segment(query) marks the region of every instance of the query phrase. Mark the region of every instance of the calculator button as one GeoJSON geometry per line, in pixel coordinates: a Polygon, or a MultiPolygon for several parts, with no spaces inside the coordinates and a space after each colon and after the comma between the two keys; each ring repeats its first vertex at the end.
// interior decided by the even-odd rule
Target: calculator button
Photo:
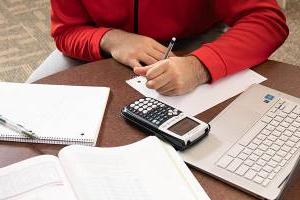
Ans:
{"type": "Polygon", "coordinates": [[[144,100],[145,99],[140,99],[139,102],[143,102],[144,100]]]}
{"type": "Polygon", "coordinates": [[[135,104],[130,104],[130,106],[131,108],[135,106],[135,104]]]}
{"type": "Polygon", "coordinates": [[[150,107],[147,108],[148,112],[149,111],[153,109],[150,107]]]}
{"type": "Polygon", "coordinates": [[[158,106],[156,105],[152,105],[152,108],[156,108],[158,106]]]}
{"type": "Polygon", "coordinates": [[[143,108],[139,108],[138,111],[141,111],[139,112],[143,111],[143,108]]]}
{"type": "Polygon", "coordinates": [[[145,110],[144,109],[143,114],[146,114],[147,112],[147,110],[145,110]]]}
{"type": "Polygon", "coordinates": [[[143,105],[142,109],[143,107],[144,109],[148,107],[147,105],[143,105]]]}
{"type": "Polygon", "coordinates": [[[130,111],[134,111],[135,110],[131,107],[126,108],[130,111]]]}
{"type": "Polygon", "coordinates": [[[140,106],[136,106],[133,108],[137,110],[139,107],[140,106]]]}

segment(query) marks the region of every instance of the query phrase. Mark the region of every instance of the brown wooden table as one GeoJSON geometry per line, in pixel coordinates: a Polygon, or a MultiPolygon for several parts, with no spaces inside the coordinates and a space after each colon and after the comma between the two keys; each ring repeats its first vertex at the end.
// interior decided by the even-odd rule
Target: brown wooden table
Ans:
{"type": "MultiPolygon", "coordinates": [[[[120,111],[122,107],[130,103],[134,100],[142,96],[137,92],[125,83],[125,80],[132,78],[134,75],[130,69],[125,67],[110,58],[106,60],[100,61],[79,66],[42,79],[37,83],[48,84],[82,85],[93,86],[106,86],[111,88],[110,98],[109,99],[97,144],[97,146],[110,147],[124,145],[135,142],[145,137],[145,134],[141,132],[132,126],[126,123],[120,115],[120,111]]],[[[269,79],[262,84],[300,98],[300,68],[295,66],[273,61],[269,61],[254,68],[253,69],[269,79]]],[[[58,145],[32,144],[27,144],[7,142],[0,142],[0,167],[1,167],[41,154],[55,154],[64,146],[58,145]]],[[[240,199],[255,199],[255,198],[201,172],[191,168],[193,173],[210,197],[212,199],[222,199],[227,200],[240,199]]],[[[196,116],[201,119],[208,122],[227,106],[234,98],[234,97],[196,116]]],[[[291,185],[285,195],[285,199],[299,199],[300,193],[300,172],[294,177],[295,183],[291,185]]]]}

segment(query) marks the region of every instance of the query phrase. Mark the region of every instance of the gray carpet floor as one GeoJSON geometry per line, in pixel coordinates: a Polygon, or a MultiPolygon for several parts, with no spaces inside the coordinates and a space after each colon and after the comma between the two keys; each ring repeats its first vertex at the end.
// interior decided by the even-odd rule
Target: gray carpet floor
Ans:
{"type": "Polygon", "coordinates": [[[271,59],[295,65],[300,66],[300,11],[300,0],[288,0],[287,2],[286,9],[284,12],[287,18],[287,23],[289,27],[290,31],[290,32],[289,36],[285,42],[270,58],[271,59]]]}
{"type": "MultiPolygon", "coordinates": [[[[28,77],[43,61],[55,48],[55,44],[49,34],[49,18],[50,14],[49,9],[49,0],[1,0],[0,7],[0,81],[24,82],[28,77]]],[[[300,9],[300,0],[289,0],[285,12],[290,30],[290,34],[287,40],[271,57],[271,59],[288,63],[300,66],[300,13],[298,12],[300,9]]]]}

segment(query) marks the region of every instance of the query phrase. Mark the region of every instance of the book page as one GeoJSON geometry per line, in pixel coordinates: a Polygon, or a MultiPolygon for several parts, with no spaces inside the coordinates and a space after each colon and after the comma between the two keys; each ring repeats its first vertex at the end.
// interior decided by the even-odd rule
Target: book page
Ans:
{"type": "Polygon", "coordinates": [[[175,152],[174,148],[170,145],[165,143],[161,143],[168,153],[170,158],[176,166],[183,179],[185,179],[190,188],[192,193],[197,197],[196,199],[206,200],[210,200],[209,196],[207,195],[205,191],[200,185],[198,181],[189,169],[183,160],[179,153],[175,152]]]}
{"type": "Polygon", "coordinates": [[[57,199],[72,200],[76,200],[75,194],[73,192],[70,185],[67,180],[59,163],[59,160],[54,156],[38,156],[0,169],[0,200],[50,200],[57,199]]]}
{"type": "MultiPolygon", "coordinates": [[[[194,191],[185,177],[186,173],[182,174],[179,169],[175,164],[176,161],[169,157],[169,154],[162,145],[161,141],[154,137],[149,137],[133,144],[121,147],[107,148],[100,148],[77,146],[69,146],[60,151],[59,158],[67,176],[79,199],[90,200],[102,199],[111,200],[155,200],[159,199],[186,200],[194,200],[199,199],[199,194],[194,191]]],[[[202,187],[197,183],[199,188],[202,187]]]]}

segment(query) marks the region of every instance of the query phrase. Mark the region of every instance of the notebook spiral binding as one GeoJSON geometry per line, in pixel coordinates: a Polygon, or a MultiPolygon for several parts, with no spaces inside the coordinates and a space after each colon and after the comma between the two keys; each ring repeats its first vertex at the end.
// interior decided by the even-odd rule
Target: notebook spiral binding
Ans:
{"type": "Polygon", "coordinates": [[[23,142],[26,143],[34,143],[53,144],[58,144],[67,145],[76,144],[80,145],[93,146],[94,142],[93,140],[89,139],[74,139],[58,137],[40,137],[36,139],[26,138],[28,137],[23,136],[19,135],[21,136],[12,135],[0,134],[0,140],[3,141],[23,142]]]}

